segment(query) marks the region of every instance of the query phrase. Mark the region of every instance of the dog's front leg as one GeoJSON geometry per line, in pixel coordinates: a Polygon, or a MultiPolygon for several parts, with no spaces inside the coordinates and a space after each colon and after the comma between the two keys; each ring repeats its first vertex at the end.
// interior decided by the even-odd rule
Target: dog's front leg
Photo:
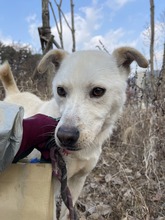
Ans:
{"type": "MultiPolygon", "coordinates": [[[[82,175],[79,173],[78,173],[68,180],[68,186],[70,190],[72,197],[73,204],[74,206],[80,194],[83,187],[84,183],[86,179],[87,173],[86,175],[82,175]]],[[[61,213],[60,220],[68,220],[69,218],[69,214],[67,213],[69,213],[65,205],[62,203],[61,213]]]]}
{"type": "MultiPolygon", "coordinates": [[[[88,175],[96,165],[97,161],[98,161],[101,150],[98,149],[96,154],[94,154],[93,158],[91,154],[91,156],[88,160],[88,158],[85,160],[73,160],[73,158],[69,164],[68,162],[68,176],[71,178],[68,178],[68,186],[70,190],[73,202],[73,204],[74,206],[82,190],[85,180],[88,175]]],[[[68,211],[65,205],[63,204],[62,203],[61,216],[60,220],[68,220],[68,211]]]]}

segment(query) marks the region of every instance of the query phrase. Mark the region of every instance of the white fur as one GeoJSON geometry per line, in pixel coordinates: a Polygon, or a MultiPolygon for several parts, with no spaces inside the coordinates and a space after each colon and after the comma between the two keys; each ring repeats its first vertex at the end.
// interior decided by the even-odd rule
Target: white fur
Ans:
{"type": "MultiPolygon", "coordinates": [[[[66,162],[68,173],[68,184],[72,194],[74,204],[75,203],[80,193],[86,178],[89,173],[95,166],[101,153],[101,148],[105,140],[111,135],[114,125],[122,110],[126,97],[125,93],[126,87],[126,81],[130,67],[124,67],[124,61],[120,62],[122,57],[125,61],[127,58],[123,57],[123,47],[120,54],[120,50],[110,55],[101,51],[86,51],[76,52],[72,54],[65,54],[60,62],[60,68],[56,71],[53,83],[53,96],[52,100],[45,102],[39,100],[29,93],[19,93],[7,96],[5,101],[10,101],[24,105],[26,116],[30,116],[39,112],[54,117],[62,117],[55,131],[55,138],[58,145],[61,145],[57,137],[57,131],[60,126],[66,126],[75,127],[80,131],[80,136],[76,144],[76,147],[80,147],[82,150],[73,152],[67,156],[63,156],[66,162]],[[100,87],[106,90],[105,94],[101,97],[97,98],[90,96],[90,91],[96,87],[100,87]],[[60,97],[57,93],[57,88],[59,86],[64,88],[67,94],[66,97],[60,97]],[[22,95],[25,97],[21,100],[22,95]],[[16,99],[13,97],[17,95],[16,99]]],[[[67,214],[66,209],[63,205],[61,219],[67,219],[67,214]]],[[[39,65],[42,66],[45,61],[48,68],[49,64],[45,56],[39,65]]],[[[59,191],[59,186],[58,181],[55,181],[55,192],[59,191]]],[[[141,59],[145,62],[145,58],[141,54],[141,59]]],[[[57,53],[51,51],[50,54],[57,53]]],[[[138,52],[132,49],[135,53],[138,52]]],[[[61,51],[60,53],[65,53],[61,51]]]]}

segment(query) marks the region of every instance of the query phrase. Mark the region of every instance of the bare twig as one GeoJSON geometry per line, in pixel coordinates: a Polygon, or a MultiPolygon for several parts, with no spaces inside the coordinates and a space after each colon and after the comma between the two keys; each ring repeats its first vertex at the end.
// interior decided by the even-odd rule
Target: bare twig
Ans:
{"type": "Polygon", "coordinates": [[[74,16],[74,5],[73,0],[70,0],[71,16],[71,25],[67,18],[62,9],[62,0],[60,0],[58,3],[57,0],[54,0],[54,2],[57,8],[58,14],[58,20],[53,8],[52,3],[49,1],[50,6],[52,11],[55,22],[55,24],[57,28],[57,32],[59,37],[60,43],[60,48],[64,49],[64,45],[63,32],[63,21],[65,22],[71,33],[72,39],[72,51],[73,53],[76,49],[76,44],[75,33],[74,16]],[[59,23],[58,21],[59,18],[59,23]]]}
{"type": "MultiPolygon", "coordinates": [[[[62,19],[61,12],[62,12],[61,8],[62,4],[62,0],[60,0],[60,1],[58,4],[56,0],[54,0],[55,3],[58,10],[59,24],[60,28],[58,28],[58,32],[61,46],[61,48],[64,48],[63,39],[63,30],[62,19]]],[[[57,23],[56,26],[58,26],[57,23]]]]}
{"type": "Polygon", "coordinates": [[[54,18],[57,30],[58,34],[59,34],[60,31],[58,25],[57,19],[55,14],[54,11],[53,7],[51,2],[49,0],[49,4],[54,18]]]}
{"type": "Polygon", "coordinates": [[[76,49],[76,47],[75,34],[74,19],[74,7],[73,0],[70,0],[71,14],[71,21],[72,29],[71,27],[72,37],[72,45],[73,43],[72,51],[73,53],[76,49]]]}

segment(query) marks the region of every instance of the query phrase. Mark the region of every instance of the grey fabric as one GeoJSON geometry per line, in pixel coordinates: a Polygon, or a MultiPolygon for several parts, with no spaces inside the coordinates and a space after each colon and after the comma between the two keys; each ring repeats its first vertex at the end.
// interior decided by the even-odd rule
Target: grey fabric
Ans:
{"type": "Polygon", "coordinates": [[[12,104],[7,103],[3,101],[0,101],[0,172],[4,170],[7,166],[8,165],[12,163],[14,157],[18,151],[21,144],[22,138],[23,129],[22,128],[22,124],[24,112],[23,108],[19,106],[12,104]]]}

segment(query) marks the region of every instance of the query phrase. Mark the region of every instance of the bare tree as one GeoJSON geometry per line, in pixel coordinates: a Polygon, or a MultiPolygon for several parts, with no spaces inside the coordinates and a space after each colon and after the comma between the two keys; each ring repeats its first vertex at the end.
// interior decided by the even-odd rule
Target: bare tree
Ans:
{"type": "Polygon", "coordinates": [[[161,14],[159,19],[160,21],[161,26],[160,26],[162,34],[163,46],[164,44],[163,49],[164,47],[163,53],[162,68],[161,69],[164,80],[165,78],[165,9],[161,14]]]}
{"type": "Polygon", "coordinates": [[[164,42],[164,47],[163,56],[162,65],[161,72],[164,79],[165,79],[165,44],[164,42]]]}
{"type": "Polygon", "coordinates": [[[75,29],[74,20],[74,5],[73,0],[70,0],[70,4],[71,18],[70,23],[68,20],[65,15],[63,11],[62,6],[63,1],[61,0],[58,3],[57,0],[54,0],[55,5],[58,12],[58,18],[54,11],[53,5],[52,5],[51,1],[49,1],[50,7],[52,11],[55,22],[55,23],[57,30],[58,35],[60,42],[60,46],[63,50],[64,48],[64,41],[63,30],[63,26],[64,22],[65,22],[70,31],[72,38],[72,51],[73,53],[76,49],[75,29]]]}
{"type": "Polygon", "coordinates": [[[75,34],[74,19],[74,7],[73,0],[70,0],[71,14],[71,25],[72,39],[73,44],[72,51],[73,53],[76,49],[76,45],[75,34]]]}
{"type": "Polygon", "coordinates": [[[55,22],[55,23],[57,30],[60,42],[60,45],[62,49],[64,49],[63,40],[63,32],[62,19],[61,12],[62,0],[59,1],[61,2],[57,3],[58,2],[54,0],[55,3],[58,10],[59,25],[58,22],[58,21],[55,13],[51,2],[49,1],[50,6],[52,11],[55,22]]]}
{"type": "Polygon", "coordinates": [[[40,39],[42,50],[43,54],[44,54],[48,51],[53,48],[53,43],[57,48],[61,48],[58,43],[54,40],[54,36],[51,34],[50,19],[49,12],[49,8],[48,6],[49,0],[42,0],[42,27],[40,27],[38,28],[40,39]]]}
{"type": "MultiPolygon", "coordinates": [[[[73,53],[76,49],[75,30],[74,23],[74,5],[73,0],[70,0],[71,18],[70,23],[67,19],[62,9],[62,0],[58,0],[60,1],[58,2],[55,0],[54,1],[58,14],[58,18],[57,20],[57,16],[54,11],[52,4],[50,0],[42,0],[42,27],[38,28],[41,44],[43,54],[44,54],[48,51],[53,48],[53,44],[59,49],[64,49],[64,45],[63,26],[63,22],[66,22],[67,26],[70,30],[72,38],[72,51],[73,53]],[[58,44],[56,40],[53,38],[55,38],[51,33],[50,20],[49,9],[49,5],[52,12],[55,22],[60,43],[58,44]]],[[[51,85],[53,76],[52,71],[48,69],[46,75],[48,76],[46,77],[48,92],[47,90],[48,96],[51,96],[52,92],[49,85],[51,85]]],[[[37,69],[35,69],[33,73],[33,79],[37,78],[38,74],[37,69]]]]}
{"type": "Polygon", "coordinates": [[[155,8],[154,4],[154,0],[150,0],[150,22],[151,32],[150,47],[150,58],[151,74],[151,78],[154,74],[154,43],[155,33],[154,29],[155,29],[154,12],[154,6],[155,8]]]}
{"type": "Polygon", "coordinates": [[[38,28],[41,44],[42,49],[43,53],[47,52],[48,50],[53,48],[53,44],[52,39],[53,39],[53,35],[51,35],[51,31],[49,23],[49,13],[48,4],[48,0],[42,0],[42,24],[43,26],[38,28]]]}

